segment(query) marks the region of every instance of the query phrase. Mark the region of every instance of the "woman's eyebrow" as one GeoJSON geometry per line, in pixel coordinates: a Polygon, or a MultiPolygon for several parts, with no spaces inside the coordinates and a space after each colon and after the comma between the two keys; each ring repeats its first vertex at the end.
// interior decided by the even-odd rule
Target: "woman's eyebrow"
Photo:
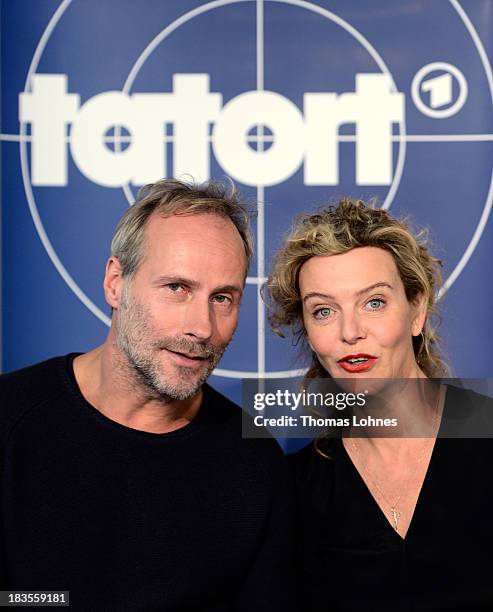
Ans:
{"type": "MultiPolygon", "coordinates": [[[[360,296],[377,288],[384,287],[394,291],[394,288],[387,282],[382,281],[373,284],[356,292],[356,296],[360,296]]],[[[303,297],[303,303],[305,303],[308,299],[313,298],[319,298],[333,300],[337,299],[332,295],[319,292],[310,292],[303,297]]]]}
{"type": "Polygon", "coordinates": [[[373,284],[367,287],[356,292],[356,295],[359,296],[380,287],[384,287],[389,289],[393,291],[395,289],[387,282],[382,281],[373,284]]]}
{"type": "Polygon", "coordinates": [[[311,292],[304,296],[303,301],[304,304],[308,299],[316,297],[317,298],[335,300],[335,298],[331,295],[318,292],[311,292]]]}

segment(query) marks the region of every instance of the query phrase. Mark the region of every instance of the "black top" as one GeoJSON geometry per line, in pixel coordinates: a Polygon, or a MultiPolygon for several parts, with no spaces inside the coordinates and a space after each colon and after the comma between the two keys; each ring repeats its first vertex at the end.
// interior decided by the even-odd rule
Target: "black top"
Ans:
{"type": "Polygon", "coordinates": [[[206,384],[203,403],[196,418],[188,425],[171,433],[155,434],[130,429],[105,417],[84,399],[74,378],[71,354],[0,377],[0,462],[1,476],[0,589],[35,590],[70,590],[70,607],[75,610],[258,611],[286,610],[290,603],[290,508],[288,475],[282,451],[273,439],[251,440],[241,438],[241,410],[206,384]]]}
{"type": "MultiPolygon", "coordinates": [[[[493,573],[491,559],[493,549],[493,439],[453,439],[437,438],[429,466],[405,541],[396,533],[383,514],[345,450],[341,439],[328,442],[324,449],[333,459],[325,459],[316,451],[312,443],[291,457],[297,486],[299,546],[299,584],[303,585],[303,610],[347,611],[448,611],[493,610],[493,573]]],[[[449,386],[443,414],[460,413],[475,395],[449,386]]]]}

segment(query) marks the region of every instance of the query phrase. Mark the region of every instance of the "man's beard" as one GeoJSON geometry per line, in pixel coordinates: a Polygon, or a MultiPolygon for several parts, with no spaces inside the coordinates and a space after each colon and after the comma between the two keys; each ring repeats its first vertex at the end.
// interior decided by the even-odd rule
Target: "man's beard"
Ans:
{"type": "Polygon", "coordinates": [[[117,316],[116,337],[117,345],[125,356],[139,386],[149,392],[151,397],[166,400],[187,400],[194,396],[219,362],[228,344],[217,346],[209,342],[197,342],[185,337],[162,336],[158,339],[152,338],[152,318],[147,308],[131,295],[129,284],[125,283],[117,316]],[[168,362],[168,367],[173,373],[167,380],[159,353],[164,349],[204,359],[204,368],[199,370],[168,362]],[[171,376],[175,379],[170,381],[171,376]]]}

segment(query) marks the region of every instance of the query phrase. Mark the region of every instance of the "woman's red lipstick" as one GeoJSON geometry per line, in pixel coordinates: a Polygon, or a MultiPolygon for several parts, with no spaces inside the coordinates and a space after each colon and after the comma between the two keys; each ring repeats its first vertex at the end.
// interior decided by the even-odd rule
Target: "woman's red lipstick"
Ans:
{"type": "Polygon", "coordinates": [[[369,371],[373,366],[377,359],[377,357],[368,354],[362,353],[352,354],[345,356],[337,362],[345,371],[352,373],[356,373],[369,371]]]}

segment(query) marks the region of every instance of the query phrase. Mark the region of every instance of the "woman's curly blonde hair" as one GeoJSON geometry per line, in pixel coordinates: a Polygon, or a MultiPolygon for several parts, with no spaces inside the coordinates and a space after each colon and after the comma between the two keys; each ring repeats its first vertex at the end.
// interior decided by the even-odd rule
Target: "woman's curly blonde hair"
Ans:
{"type": "MultiPolygon", "coordinates": [[[[336,206],[332,205],[313,213],[300,216],[273,261],[272,271],[264,288],[269,308],[269,321],[274,331],[283,337],[282,328],[289,327],[297,341],[306,338],[299,285],[299,275],[301,267],[311,257],[341,254],[359,247],[378,247],[390,252],[396,264],[408,301],[412,301],[420,294],[424,295],[427,305],[427,317],[421,334],[413,339],[413,347],[417,363],[427,377],[440,377],[448,374],[448,368],[441,356],[438,347],[439,340],[434,322],[438,315],[435,294],[441,283],[441,261],[430,254],[427,246],[429,238],[425,229],[414,235],[406,222],[395,219],[386,211],[375,207],[375,203],[343,198],[336,206]]],[[[312,363],[306,375],[307,378],[328,377],[327,373],[312,351],[312,363]]]]}

